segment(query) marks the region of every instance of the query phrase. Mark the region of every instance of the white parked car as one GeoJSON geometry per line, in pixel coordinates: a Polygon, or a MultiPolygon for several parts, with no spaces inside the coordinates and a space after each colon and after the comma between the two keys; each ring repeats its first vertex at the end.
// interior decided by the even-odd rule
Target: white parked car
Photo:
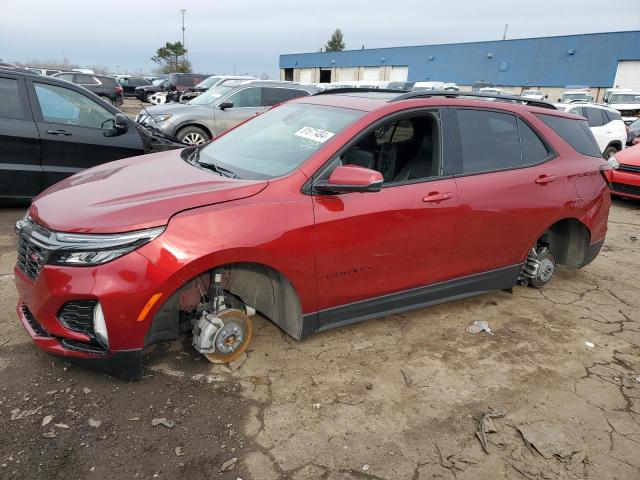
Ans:
{"type": "Polygon", "coordinates": [[[444,90],[446,83],[439,81],[422,81],[420,82],[416,82],[411,89],[415,91],[420,90],[432,90],[437,91],[444,90]]]}
{"type": "Polygon", "coordinates": [[[540,90],[526,89],[528,90],[523,90],[520,96],[524,98],[527,98],[537,100],[545,100],[546,96],[540,90]]]}
{"type": "Polygon", "coordinates": [[[601,105],[590,103],[562,103],[560,104],[555,104],[557,108],[585,117],[602,153],[605,159],[626,147],[627,133],[625,125],[620,114],[617,110],[601,105]]]}
{"type": "Polygon", "coordinates": [[[570,90],[565,90],[561,96],[557,101],[561,103],[582,102],[593,102],[593,97],[588,89],[572,89],[570,90]]]}
{"type": "Polygon", "coordinates": [[[503,89],[496,87],[483,87],[478,90],[478,93],[490,95],[508,95],[511,93],[509,92],[508,92],[503,89]]]}
{"type": "Polygon", "coordinates": [[[610,95],[605,103],[609,107],[619,111],[626,123],[630,123],[640,117],[640,92],[628,91],[618,91],[610,95]]]}

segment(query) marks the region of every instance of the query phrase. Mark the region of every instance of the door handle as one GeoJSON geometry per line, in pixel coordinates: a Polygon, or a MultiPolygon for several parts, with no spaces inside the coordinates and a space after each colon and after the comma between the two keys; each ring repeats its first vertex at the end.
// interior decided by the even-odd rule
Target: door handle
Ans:
{"type": "Polygon", "coordinates": [[[424,203],[425,202],[435,203],[439,202],[452,198],[453,194],[448,192],[441,193],[437,192],[432,192],[423,198],[424,203]]]}
{"type": "Polygon", "coordinates": [[[60,129],[56,130],[46,130],[46,133],[49,134],[54,135],[71,136],[72,134],[63,129],[60,129]]]}
{"type": "Polygon", "coordinates": [[[551,175],[540,175],[535,181],[535,183],[543,185],[547,184],[555,180],[556,178],[555,176],[551,175]]]}

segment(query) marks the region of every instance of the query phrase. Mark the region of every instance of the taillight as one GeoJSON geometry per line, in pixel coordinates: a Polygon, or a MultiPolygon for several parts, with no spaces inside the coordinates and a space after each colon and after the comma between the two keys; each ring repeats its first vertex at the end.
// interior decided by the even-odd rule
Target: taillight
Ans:
{"type": "Polygon", "coordinates": [[[599,170],[602,177],[606,183],[609,188],[611,188],[612,174],[613,168],[608,164],[603,164],[605,165],[601,165],[599,170]]]}
{"type": "Polygon", "coordinates": [[[121,85],[117,85],[115,88],[116,93],[118,94],[123,93],[123,87],[121,85]]]}

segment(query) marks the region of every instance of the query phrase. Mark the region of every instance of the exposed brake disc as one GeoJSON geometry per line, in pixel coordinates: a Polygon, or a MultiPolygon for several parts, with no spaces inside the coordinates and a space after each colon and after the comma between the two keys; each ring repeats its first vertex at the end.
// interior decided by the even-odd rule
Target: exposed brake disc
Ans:
{"type": "Polygon", "coordinates": [[[217,332],[213,341],[213,351],[209,353],[204,353],[205,357],[210,361],[214,363],[228,363],[238,358],[247,348],[252,338],[253,332],[253,326],[251,318],[243,311],[235,309],[227,309],[218,313],[217,317],[222,321],[223,325],[217,332]]]}

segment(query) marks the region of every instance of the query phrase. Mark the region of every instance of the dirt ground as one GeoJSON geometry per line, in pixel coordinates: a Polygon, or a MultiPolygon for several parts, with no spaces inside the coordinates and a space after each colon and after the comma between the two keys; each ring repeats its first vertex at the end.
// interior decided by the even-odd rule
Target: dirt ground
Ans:
{"type": "Polygon", "coordinates": [[[640,203],[615,200],[610,219],[610,229],[604,249],[593,263],[579,272],[561,271],[544,291],[518,287],[512,293],[500,292],[331,330],[299,344],[260,317],[246,361],[230,374],[225,367],[210,364],[191,349],[188,338],[160,345],[146,358],[146,375],[138,382],[127,382],[83,369],[37,351],[13,313],[17,299],[13,283],[15,239],[11,227],[24,209],[0,209],[0,478],[45,479],[159,478],[172,479],[434,479],[559,479],[636,480],[640,478],[640,234],[640,203]],[[487,321],[495,334],[464,332],[475,319],[487,321]],[[487,454],[476,434],[481,416],[488,413],[505,415],[484,420],[487,454]],[[220,472],[222,464],[236,458],[233,470],[220,472]],[[165,419],[164,424],[153,425],[153,419],[165,419]]]}

